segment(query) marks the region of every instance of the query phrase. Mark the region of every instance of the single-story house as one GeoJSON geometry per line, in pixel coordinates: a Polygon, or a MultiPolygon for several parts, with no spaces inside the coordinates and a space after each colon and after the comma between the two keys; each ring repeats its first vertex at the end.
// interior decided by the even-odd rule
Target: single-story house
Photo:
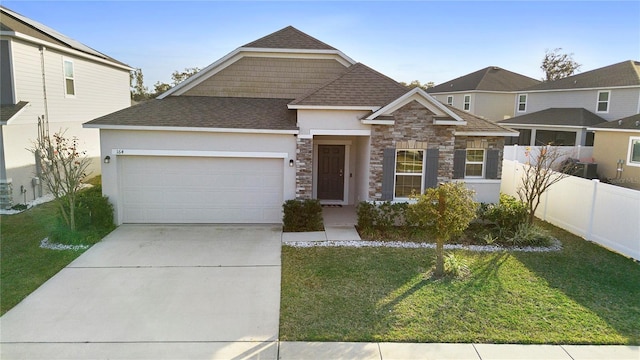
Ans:
{"type": "Polygon", "coordinates": [[[352,59],[333,47],[290,26],[238,48],[156,99],[89,121],[84,127],[100,129],[103,164],[102,174],[103,192],[115,205],[116,223],[281,223],[284,200],[313,198],[327,204],[352,205],[362,201],[406,201],[413,192],[420,192],[441,182],[459,179],[476,190],[478,200],[486,202],[497,201],[499,194],[502,152],[505,136],[517,136],[517,132],[439,102],[419,88],[409,90],[394,80],[352,59]]]}

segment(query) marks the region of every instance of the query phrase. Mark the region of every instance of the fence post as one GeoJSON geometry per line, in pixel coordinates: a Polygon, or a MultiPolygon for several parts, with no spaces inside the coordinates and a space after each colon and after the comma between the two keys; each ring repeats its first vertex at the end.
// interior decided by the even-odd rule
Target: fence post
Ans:
{"type": "Polygon", "coordinates": [[[587,228],[587,231],[585,235],[586,240],[593,240],[592,237],[594,219],[594,215],[596,206],[596,201],[598,186],[600,182],[599,179],[592,179],[593,185],[591,204],[589,216],[589,220],[587,228]]]}

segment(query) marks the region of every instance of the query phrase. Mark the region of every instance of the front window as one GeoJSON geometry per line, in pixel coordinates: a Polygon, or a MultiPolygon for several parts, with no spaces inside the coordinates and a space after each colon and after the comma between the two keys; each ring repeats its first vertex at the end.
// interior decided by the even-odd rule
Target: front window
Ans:
{"type": "Polygon", "coordinates": [[[627,165],[634,166],[640,166],[640,137],[631,137],[630,139],[627,165]]]}
{"type": "Polygon", "coordinates": [[[467,149],[466,153],[465,168],[465,178],[482,178],[484,175],[484,171],[485,149],[467,149]]]}
{"type": "Polygon", "coordinates": [[[64,60],[64,69],[65,85],[65,89],[66,95],[75,95],[75,86],[74,71],[73,62],[72,62],[68,60],[64,60]]]}
{"type": "Polygon", "coordinates": [[[395,179],[394,197],[399,198],[407,198],[414,194],[418,194],[422,193],[424,157],[424,150],[396,150],[396,156],[395,179]]]}
{"type": "Polygon", "coordinates": [[[518,112],[525,112],[526,110],[527,99],[527,95],[526,94],[522,94],[518,96],[518,112]]]}
{"type": "Polygon", "coordinates": [[[608,112],[610,95],[610,91],[599,91],[598,93],[597,106],[597,112],[608,112]]]}
{"type": "Polygon", "coordinates": [[[470,95],[464,95],[464,97],[463,110],[468,111],[470,111],[470,107],[471,99],[470,95]]]}
{"type": "Polygon", "coordinates": [[[452,105],[453,103],[453,96],[447,96],[447,103],[448,105],[452,105]]]}

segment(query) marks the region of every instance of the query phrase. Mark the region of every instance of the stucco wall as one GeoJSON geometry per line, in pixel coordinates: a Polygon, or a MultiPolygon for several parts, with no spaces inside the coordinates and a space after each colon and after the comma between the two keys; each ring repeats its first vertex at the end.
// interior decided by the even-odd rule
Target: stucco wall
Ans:
{"type": "Polygon", "coordinates": [[[598,175],[602,178],[610,179],[612,183],[629,188],[640,190],[640,166],[631,166],[627,165],[627,161],[629,146],[629,138],[633,136],[640,137],[640,133],[604,131],[597,131],[595,135],[593,151],[593,157],[598,169],[598,175]],[[623,160],[623,170],[620,177],[616,180],[617,174],[617,164],[619,160],[623,160]]]}

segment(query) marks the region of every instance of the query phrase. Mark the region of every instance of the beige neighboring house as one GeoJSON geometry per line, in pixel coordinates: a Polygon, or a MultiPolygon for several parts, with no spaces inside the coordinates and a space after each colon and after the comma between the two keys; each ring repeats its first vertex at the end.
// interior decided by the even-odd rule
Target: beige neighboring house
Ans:
{"type": "Polygon", "coordinates": [[[593,156],[598,165],[598,172],[601,177],[605,178],[614,184],[625,187],[640,190],[640,114],[636,114],[619,120],[605,123],[590,128],[588,129],[595,132],[595,139],[594,143],[593,156]]]}
{"type": "Polygon", "coordinates": [[[521,145],[542,145],[550,143],[590,146],[594,144],[594,136],[592,131],[588,129],[600,122],[613,121],[640,113],[640,61],[628,60],[561,79],[541,83],[518,92],[519,102],[516,107],[516,117],[499,122],[520,131],[520,138],[514,139],[514,143],[521,145]]]}
{"type": "Polygon", "coordinates": [[[514,131],[441,103],[419,88],[410,90],[394,80],[352,59],[339,50],[290,26],[238,48],[156,99],[89,121],[84,127],[100,129],[102,158],[110,160],[102,166],[103,193],[114,203],[116,223],[282,223],[282,203],[289,199],[319,199],[323,204],[354,205],[361,201],[407,201],[412,192],[421,192],[443,181],[463,181],[477,191],[477,199],[486,202],[498,201],[504,137],[518,135],[514,131]]]}
{"type": "Polygon", "coordinates": [[[513,117],[518,103],[518,91],[539,84],[541,81],[494,66],[490,66],[449,81],[444,82],[428,89],[428,93],[441,102],[492,121],[498,121],[513,117]]]}
{"type": "Polygon", "coordinates": [[[78,136],[80,148],[87,151],[89,156],[94,159],[92,167],[93,174],[100,174],[99,155],[99,131],[82,128],[82,123],[94,118],[130,106],[129,75],[130,67],[33,20],[23,16],[4,7],[0,7],[0,90],[1,96],[0,141],[0,207],[4,208],[36,199],[46,191],[38,179],[38,168],[33,154],[27,150],[37,137],[39,128],[52,133],[65,130],[68,137],[78,136]]]}

